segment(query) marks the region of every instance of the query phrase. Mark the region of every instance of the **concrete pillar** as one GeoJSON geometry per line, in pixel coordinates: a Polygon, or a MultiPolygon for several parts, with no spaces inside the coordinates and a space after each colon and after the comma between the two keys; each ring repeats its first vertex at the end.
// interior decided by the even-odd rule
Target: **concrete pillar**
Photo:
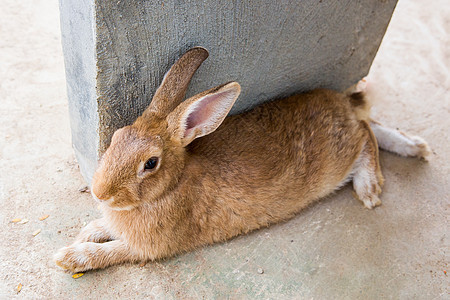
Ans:
{"type": "Polygon", "coordinates": [[[155,1],[126,0],[60,0],[62,36],[66,70],[73,145],[83,176],[90,183],[98,159],[109,144],[111,135],[116,129],[131,123],[146,108],[165,73],[178,57],[193,46],[204,46],[211,54],[194,76],[187,95],[189,96],[230,80],[239,81],[243,90],[231,113],[238,113],[264,101],[317,87],[323,87],[342,90],[355,83],[367,74],[388,24],[397,0],[376,0],[242,1],[218,0],[155,1]]]}

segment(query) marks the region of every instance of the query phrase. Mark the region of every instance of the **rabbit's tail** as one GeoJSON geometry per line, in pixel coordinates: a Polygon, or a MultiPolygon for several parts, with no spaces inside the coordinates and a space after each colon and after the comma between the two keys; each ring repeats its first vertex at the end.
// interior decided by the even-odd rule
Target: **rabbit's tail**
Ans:
{"type": "Polygon", "coordinates": [[[406,156],[417,157],[426,161],[431,152],[430,148],[425,140],[420,137],[416,136],[411,136],[405,133],[398,130],[386,127],[377,122],[373,120],[370,120],[370,126],[377,140],[379,147],[387,151],[395,153],[402,156],[406,156]]]}
{"type": "Polygon", "coordinates": [[[350,102],[351,106],[352,106],[357,118],[360,120],[363,120],[369,122],[370,120],[370,111],[371,105],[366,96],[364,92],[355,92],[348,95],[350,102]]]}
{"type": "Polygon", "coordinates": [[[348,96],[351,105],[358,119],[369,123],[372,131],[376,138],[379,148],[403,156],[408,156],[417,157],[426,160],[431,153],[430,148],[425,140],[417,136],[411,136],[398,130],[386,127],[375,121],[370,118],[371,99],[372,97],[370,86],[366,78],[362,78],[356,85],[351,87],[345,92],[348,96]],[[368,94],[371,97],[367,97],[368,94]]]}

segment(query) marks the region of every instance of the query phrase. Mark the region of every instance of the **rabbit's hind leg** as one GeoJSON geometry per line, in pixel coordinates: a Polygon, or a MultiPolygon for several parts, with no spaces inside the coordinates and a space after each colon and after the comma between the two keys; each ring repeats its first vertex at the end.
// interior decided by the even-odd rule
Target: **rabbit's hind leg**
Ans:
{"type": "Polygon", "coordinates": [[[426,160],[430,156],[431,152],[430,148],[425,140],[417,136],[411,136],[398,130],[392,129],[384,126],[377,122],[372,120],[370,123],[371,128],[375,135],[380,148],[397,154],[402,156],[406,156],[417,157],[426,160]]]}
{"type": "Polygon", "coordinates": [[[363,122],[367,128],[369,134],[362,150],[353,168],[353,185],[355,198],[363,202],[366,208],[371,209],[382,204],[378,196],[381,192],[381,187],[384,181],[379,164],[378,149],[377,143],[375,137],[366,122],[363,122]]]}

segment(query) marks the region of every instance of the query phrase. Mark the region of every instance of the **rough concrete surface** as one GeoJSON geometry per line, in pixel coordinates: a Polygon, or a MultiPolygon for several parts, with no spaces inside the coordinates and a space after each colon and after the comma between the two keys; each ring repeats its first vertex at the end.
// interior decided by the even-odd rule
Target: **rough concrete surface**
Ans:
{"type": "Polygon", "coordinates": [[[69,106],[74,149],[83,176],[90,182],[96,167],[97,159],[106,149],[115,130],[131,123],[144,111],[168,69],[180,55],[193,46],[207,47],[211,54],[194,76],[187,93],[190,96],[229,81],[238,81],[242,87],[241,93],[232,109],[232,113],[240,112],[272,98],[321,87],[343,90],[366,76],[398,0],[336,0],[318,1],[314,0],[292,1],[234,1],[224,0],[156,1],[60,0],[62,37],[67,79],[69,106]]]}
{"type": "Polygon", "coordinates": [[[370,212],[354,199],[348,186],[284,223],[164,261],[148,263],[142,267],[131,263],[88,273],[77,279],[58,269],[50,259],[56,249],[70,243],[83,225],[100,215],[89,194],[79,192],[78,188],[84,184],[75,161],[71,145],[63,62],[60,41],[58,7],[57,1],[34,0],[21,1],[3,0],[0,13],[0,216],[0,299],[79,298],[139,298],[196,299],[200,298],[329,299],[444,299],[449,297],[448,256],[449,185],[450,69],[450,8],[447,1],[400,0],[369,77],[375,99],[374,116],[384,123],[424,137],[435,151],[429,163],[399,157],[381,151],[381,162],[386,181],[382,197],[383,205],[370,212]],[[27,224],[10,223],[13,218],[29,219],[27,224]],[[42,229],[38,236],[31,235],[36,229],[42,229]],[[39,222],[39,217],[47,214],[47,219],[39,222]],[[23,287],[17,292],[19,282],[23,287]]]}

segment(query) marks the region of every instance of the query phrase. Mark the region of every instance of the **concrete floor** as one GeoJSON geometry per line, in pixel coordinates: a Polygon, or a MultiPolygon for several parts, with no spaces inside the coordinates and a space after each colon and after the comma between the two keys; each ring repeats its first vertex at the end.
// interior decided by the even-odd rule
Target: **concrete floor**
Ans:
{"type": "Polygon", "coordinates": [[[89,194],[79,192],[78,188],[83,185],[71,147],[63,64],[59,33],[58,5],[56,1],[36,0],[17,1],[3,0],[0,15],[0,236],[0,299],[20,297],[29,298],[139,298],[196,299],[200,298],[349,299],[449,299],[448,256],[449,185],[450,67],[450,10],[447,1],[400,0],[394,16],[369,76],[375,99],[374,116],[384,123],[424,137],[435,151],[429,163],[381,152],[381,162],[386,181],[382,197],[383,205],[370,212],[354,199],[348,186],[287,222],[240,237],[226,243],[204,248],[166,261],[150,263],[142,267],[129,264],[86,273],[82,278],[75,279],[55,266],[51,258],[56,249],[70,243],[83,225],[99,215],[89,194]],[[29,219],[26,224],[10,223],[14,218],[29,219]],[[47,214],[47,219],[39,222],[39,217],[47,214]],[[39,228],[40,234],[32,235],[39,228]],[[17,292],[19,283],[23,287],[17,292]]]}

